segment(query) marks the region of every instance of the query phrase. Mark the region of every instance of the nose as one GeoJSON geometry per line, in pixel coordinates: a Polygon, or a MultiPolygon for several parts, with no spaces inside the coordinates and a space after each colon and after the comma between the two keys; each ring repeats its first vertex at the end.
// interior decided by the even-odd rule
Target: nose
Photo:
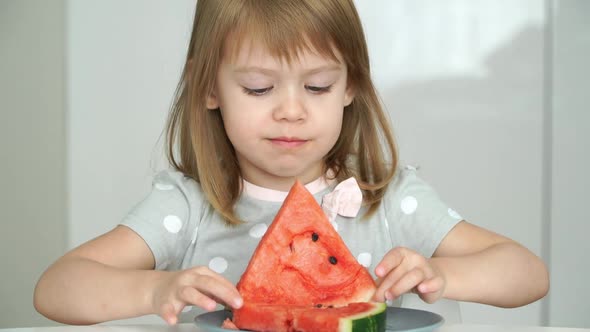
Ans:
{"type": "Polygon", "coordinates": [[[290,90],[292,91],[285,91],[280,97],[279,103],[276,106],[273,112],[273,116],[274,120],[279,121],[283,121],[294,122],[301,121],[305,119],[307,115],[307,111],[303,101],[303,97],[296,91],[290,90]]]}

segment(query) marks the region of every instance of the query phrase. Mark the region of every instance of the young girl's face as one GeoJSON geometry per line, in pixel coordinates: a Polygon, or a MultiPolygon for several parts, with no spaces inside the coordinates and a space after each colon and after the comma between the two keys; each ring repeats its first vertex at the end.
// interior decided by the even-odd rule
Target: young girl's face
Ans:
{"type": "Polygon", "coordinates": [[[220,108],[226,132],[235,149],[243,177],[248,181],[267,188],[287,191],[296,178],[305,183],[312,181],[322,175],[323,158],[335,144],[341,131],[344,108],[352,102],[353,95],[347,84],[347,68],[343,61],[338,62],[311,51],[303,51],[289,63],[271,55],[266,49],[255,42],[244,41],[233,58],[231,48],[226,47],[226,52],[219,66],[214,93],[208,98],[207,105],[210,109],[220,108]]]}

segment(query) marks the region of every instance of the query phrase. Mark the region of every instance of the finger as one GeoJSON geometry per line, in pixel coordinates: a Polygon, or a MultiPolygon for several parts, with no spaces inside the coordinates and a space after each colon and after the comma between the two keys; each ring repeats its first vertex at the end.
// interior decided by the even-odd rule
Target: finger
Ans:
{"type": "Polygon", "coordinates": [[[396,298],[389,292],[390,288],[398,282],[403,276],[407,274],[410,268],[406,263],[402,263],[393,270],[388,273],[385,278],[381,279],[377,288],[375,295],[376,295],[375,299],[379,301],[392,300],[396,298]]]}
{"type": "Polygon", "coordinates": [[[241,296],[237,290],[233,285],[228,286],[223,284],[215,283],[208,286],[204,293],[213,298],[217,300],[217,302],[221,303],[236,309],[240,308],[243,304],[243,300],[241,296]]]}
{"type": "Polygon", "coordinates": [[[232,283],[221,275],[205,267],[202,267],[192,275],[194,276],[192,283],[200,291],[219,302],[230,306],[237,309],[241,307],[243,303],[243,300],[236,288],[232,283]]]}
{"type": "Polygon", "coordinates": [[[235,286],[226,280],[224,279],[226,282],[221,281],[217,278],[207,275],[200,275],[195,280],[193,285],[194,288],[211,299],[215,299],[219,303],[225,304],[234,308],[239,308],[243,305],[243,300],[240,295],[235,286]]]}
{"type": "Polygon", "coordinates": [[[196,271],[198,275],[203,276],[207,276],[213,279],[217,282],[221,284],[225,287],[231,289],[235,289],[235,293],[239,296],[239,294],[232,283],[224,277],[216,272],[206,267],[200,267],[198,271],[196,271]]]}
{"type": "Polygon", "coordinates": [[[215,279],[219,282],[224,283],[231,284],[231,282],[230,282],[220,274],[216,272],[205,266],[199,266],[194,268],[190,269],[190,273],[194,275],[203,275],[208,276],[215,279]]]}
{"type": "Polygon", "coordinates": [[[176,324],[178,319],[177,316],[176,310],[175,310],[173,305],[169,303],[167,303],[161,306],[159,314],[162,317],[167,324],[172,325],[176,324]]]}
{"type": "Polygon", "coordinates": [[[423,270],[419,268],[414,268],[405,274],[393,285],[387,290],[395,299],[403,294],[410,292],[412,289],[425,280],[425,274],[423,270]]]}
{"type": "Polygon", "coordinates": [[[212,311],[216,308],[217,302],[200,292],[196,289],[190,286],[186,286],[180,290],[179,295],[180,300],[187,304],[195,305],[200,307],[208,311],[212,311]]]}
{"type": "Polygon", "coordinates": [[[385,277],[377,281],[378,288],[375,294],[376,301],[392,300],[396,298],[397,296],[388,290],[412,269],[420,265],[425,261],[422,256],[406,248],[399,247],[386,254],[386,255],[380,264],[382,265],[389,264],[389,266],[393,266],[393,269],[388,271],[385,277]]]}
{"type": "Polygon", "coordinates": [[[416,287],[418,292],[424,294],[433,293],[437,292],[441,290],[444,284],[444,281],[442,277],[438,276],[433,278],[425,280],[416,287]]]}
{"type": "Polygon", "coordinates": [[[375,273],[377,277],[382,278],[386,276],[390,271],[400,265],[403,260],[404,256],[404,248],[399,247],[391,250],[387,253],[385,255],[375,268],[375,273]]]}

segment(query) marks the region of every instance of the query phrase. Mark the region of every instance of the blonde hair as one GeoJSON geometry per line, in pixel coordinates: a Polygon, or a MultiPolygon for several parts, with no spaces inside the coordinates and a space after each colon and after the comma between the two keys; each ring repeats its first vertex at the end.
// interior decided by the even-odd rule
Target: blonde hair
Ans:
{"type": "Polygon", "coordinates": [[[209,202],[229,224],[238,224],[242,222],[234,213],[234,206],[241,193],[241,171],[232,145],[225,132],[220,112],[208,110],[206,106],[207,97],[213,92],[218,66],[228,40],[233,43],[231,48],[236,51],[246,36],[255,36],[272,54],[289,62],[303,50],[312,50],[337,61],[334,50],[338,50],[348,69],[348,83],[355,93],[354,101],[345,108],[341,134],[334,146],[324,158],[326,171],[331,169],[337,182],[354,175],[363,191],[364,202],[369,208],[366,215],[372,214],[380,203],[387,186],[394,176],[397,164],[397,153],[392,130],[371,80],[368,51],[361,23],[352,0],[198,0],[186,63],[176,93],[175,100],[167,123],[167,156],[173,167],[199,182],[209,202]]]}

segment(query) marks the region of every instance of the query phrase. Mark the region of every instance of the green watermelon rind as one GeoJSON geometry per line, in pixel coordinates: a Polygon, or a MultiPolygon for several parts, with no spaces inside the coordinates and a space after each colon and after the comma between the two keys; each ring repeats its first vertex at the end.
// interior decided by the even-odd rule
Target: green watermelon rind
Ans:
{"type": "Polygon", "coordinates": [[[340,319],[339,328],[338,332],[384,332],[386,328],[386,313],[387,305],[384,303],[373,303],[373,309],[346,317],[340,319]]]}

